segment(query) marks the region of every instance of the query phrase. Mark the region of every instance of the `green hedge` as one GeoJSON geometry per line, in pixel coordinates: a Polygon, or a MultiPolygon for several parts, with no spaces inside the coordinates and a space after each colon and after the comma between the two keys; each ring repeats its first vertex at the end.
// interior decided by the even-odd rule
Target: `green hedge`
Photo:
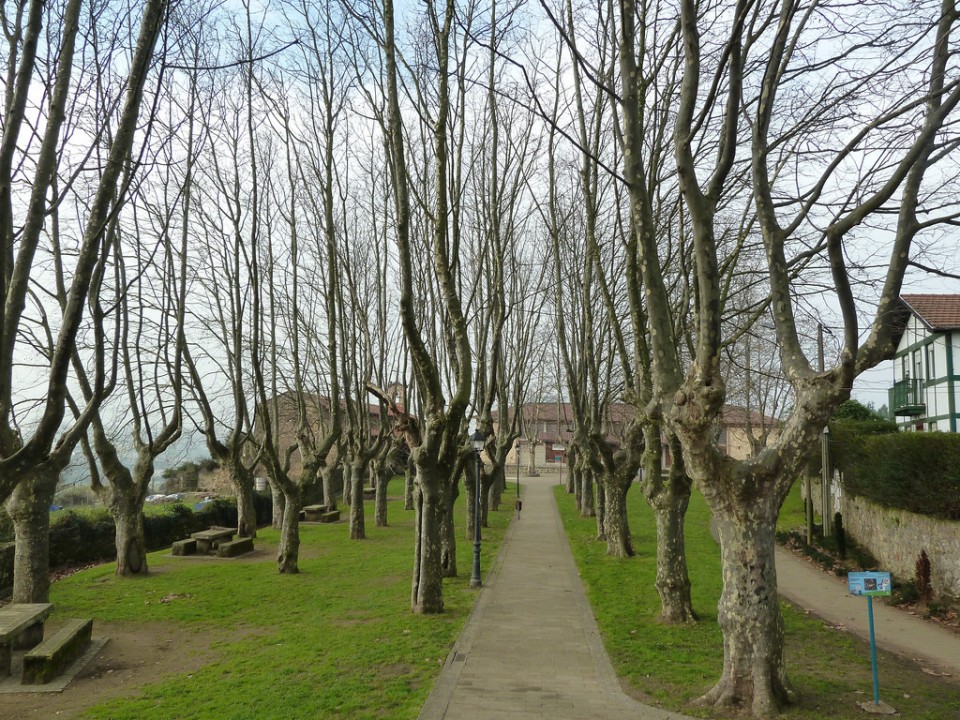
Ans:
{"type": "MultiPolygon", "coordinates": [[[[836,419],[829,423],[831,461],[832,467],[845,474],[858,457],[860,440],[867,436],[894,434],[898,433],[897,425],[891,421],[836,419]]],[[[819,472],[819,455],[816,459],[816,466],[819,472]]]]}
{"type": "Polygon", "coordinates": [[[908,432],[882,435],[863,435],[849,441],[845,449],[846,455],[843,459],[844,485],[846,491],[884,506],[951,520],[960,520],[960,435],[949,433],[925,433],[908,432]]]}
{"type": "MultiPolygon", "coordinates": [[[[105,507],[92,510],[58,512],[51,520],[50,537],[50,567],[55,568],[109,561],[116,558],[114,522],[105,507]]],[[[195,511],[181,503],[172,504],[162,513],[144,516],[144,529],[148,551],[152,551],[168,547],[175,541],[212,525],[235,527],[238,519],[235,500],[217,499],[204,505],[201,510],[195,511]]],[[[8,594],[12,585],[13,543],[8,553],[0,543],[0,598],[8,594]]],[[[258,526],[271,523],[272,501],[269,493],[256,493],[255,498],[258,526]]]]}

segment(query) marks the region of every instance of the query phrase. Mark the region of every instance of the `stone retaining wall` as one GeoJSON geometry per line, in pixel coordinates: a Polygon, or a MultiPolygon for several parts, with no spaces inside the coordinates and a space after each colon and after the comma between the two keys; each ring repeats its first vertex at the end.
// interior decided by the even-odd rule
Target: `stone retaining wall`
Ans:
{"type": "Polygon", "coordinates": [[[960,598],[960,522],[942,520],[895,509],[885,508],[862,498],[845,493],[842,500],[843,525],[846,531],[857,543],[870,551],[877,559],[882,570],[890,571],[896,580],[907,581],[915,578],[915,565],[921,550],[925,550],[930,561],[931,571],[931,585],[936,596],[943,595],[960,598]]]}

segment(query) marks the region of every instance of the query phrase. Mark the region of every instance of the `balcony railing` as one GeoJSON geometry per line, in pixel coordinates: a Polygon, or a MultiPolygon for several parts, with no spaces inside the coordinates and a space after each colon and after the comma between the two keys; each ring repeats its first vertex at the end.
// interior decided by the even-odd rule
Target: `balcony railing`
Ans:
{"type": "Polygon", "coordinates": [[[891,405],[894,415],[901,416],[919,416],[925,413],[925,402],[923,390],[923,380],[907,378],[895,383],[890,392],[892,400],[891,405]]]}

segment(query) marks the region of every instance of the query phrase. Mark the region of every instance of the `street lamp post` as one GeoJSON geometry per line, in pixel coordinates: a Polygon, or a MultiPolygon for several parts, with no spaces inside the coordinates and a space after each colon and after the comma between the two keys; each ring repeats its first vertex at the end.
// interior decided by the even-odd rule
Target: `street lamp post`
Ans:
{"type": "Polygon", "coordinates": [[[517,440],[517,452],[516,475],[516,495],[518,499],[520,495],[520,476],[521,454],[521,450],[519,440],[517,440]]]}
{"type": "Polygon", "coordinates": [[[482,586],[480,570],[481,538],[480,524],[481,518],[481,452],[485,444],[485,435],[478,428],[471,437],[471,441],[476,457],[476,502],[474,522],[474,550],[472,574],[470,582],[470,588],[478,588],[482,586]]]}

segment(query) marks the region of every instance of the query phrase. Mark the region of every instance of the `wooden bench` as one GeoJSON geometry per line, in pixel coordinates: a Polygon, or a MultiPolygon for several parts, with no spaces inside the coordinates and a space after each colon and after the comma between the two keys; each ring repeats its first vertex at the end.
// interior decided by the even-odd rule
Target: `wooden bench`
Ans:
{"type": "Polygon", "coordinates": [[[71,619],[57,632],[29,651],[24,656],[21,683],[25,685],[46,684],[56,677],[84,652],[91,641],[93,619],[71,619]]]}
{"type": "Polygon", "coordinates": [[[340,510],[334,510],[325,513],[320,516],[319,522],[324,523],[334,523],[340,520],[340,510]]]}
{"type": "Polygon", "coordinates": [[[191,538],[197,541],[196,551],[201,554],[208,554],[213,550],[218,549],[221,544],[231,542],[237,531],[231,528],[211,527],[210,529],[203,531],[196,532],[191,534],[191,538]]]}
{"type": "Polygon", "coordinates": [[[175,541],[172,545],[172,555],[177,556],[182,556],[195,554],[197,550],[197,540],[192,538],[175,541]]]}
{"type": "Polygon", "coordinates": [[[304,519],[308,521],[318,522],[321,521],[321,516],[329,511],[329,507],[326,505],[318,505],[308,505],[303,508],[304,515],[304,519]]]}
{"type": "Polygon", "coordinates": [[[52,608],[52,604],[45,603],[35,604],[12,604],[0,609],[0,679],[10,676],[12,657],[13,646],[30,648],[42,640],[44,623],[52,608]]]}
{"type": "Polygon", "coordinates": [[[234,540],[229,542],[221,543],[218,548],[218,555],[221,557],[233,557],[254,551],[253,539],[249,537],[234,540]]]}

